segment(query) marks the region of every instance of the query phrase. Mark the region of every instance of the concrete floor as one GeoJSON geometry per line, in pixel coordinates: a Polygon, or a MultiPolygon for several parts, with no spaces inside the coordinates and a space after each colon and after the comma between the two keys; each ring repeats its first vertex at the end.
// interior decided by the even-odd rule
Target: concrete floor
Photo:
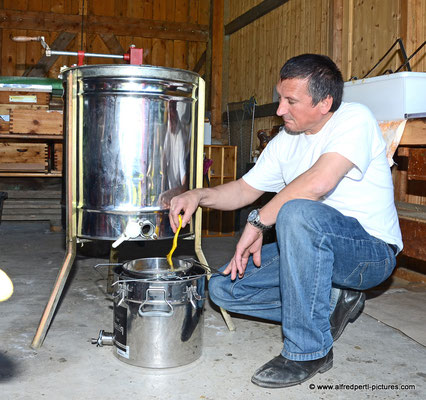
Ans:
{"type": "MultiPolygon", "coordinates": [[[[210,305],[206,305],[203,353],[200,359],[184,367],[162,370],[146,369],[128,365],[113,357],[111,346],[98,348],[90,343],[90,339],[97,336],[100,329],[112,330],[112,304],[105,291],[105,272],[99,273],[91,267],[106,260],[78,256],[68,283],[65,294],[41,349],[34,351],[29,347],[53,285],[64,254],[64,239],[62,233],[50,233],[48,225],[4,222],[0,226],[0,267],[8,273],[15,285],[15,291],[11,299],[0,304],[1,317],[0,332],[0,387],[2,400],[67,399],[123,399],[127,398],[184,400],[271,399],[406,399],[426,399],[426,343],[425,314],[426,286],[402,281],[391,281],[382,287],[369,292],[365,311],[354,324],[350,324],[334,347],[334,368],[301,385],[286,389],[262,389],[252,384],[249,379],[255,369],[279,353],[282,346],[280,325],[234,316],[236,332],[228,331],[219,312],[210,305]],[[319,385],[332,385],[333,389],[323,388],[319,385]],[[401,385],[411,385],[410,389],[401,388],[401,385]],[[356,390],[354,385],[363,386],[356,390]]],[[[234,238],[203,238],[203,250],[211,266],[219,266],[231,257],[236,242],[234,238]]]]}

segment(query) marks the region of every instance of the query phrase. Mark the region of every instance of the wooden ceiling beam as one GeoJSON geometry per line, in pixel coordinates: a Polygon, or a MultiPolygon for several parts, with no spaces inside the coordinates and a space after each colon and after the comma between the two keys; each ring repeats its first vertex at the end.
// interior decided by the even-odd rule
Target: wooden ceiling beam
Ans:
{"type": "Polygon", "coordinates": [[[250,24],[259,18],[265,15],[289,1],[290,0],[264,0],[259,4],[249,10],[232,21],[225,25],[225,35],[229,35],[237,31],[250,24]]]}
{"type": "MultiPolygon", "coordinates": [[[[125,52],[120,43],[115,35],[111,33],[106,33],[108,34],[99,34],[100,37],[105,44],[109,50],[111,54],[118,55],[124,54],[125,52]]],[[[113,59],[113,63],[121,64],[125,62],[124,60],[120,59],[113,59]]]]}
{"type": "Polygon", "coordinates": [[[205,64],[206,60],[206,51],[204,51],[197,62],[193,70],[194,72],[199,73],[204,64],[205,64]]]}
{"type": "MultiPolygon", "coordinates": [[[[117,36],[132,36],[163,39],[202,42],[207,42],[209,38],[209,26],[182,22],[145,20],[136,18],[99,16],[89,15],[85,17],[84,25],[85,33],[108,34],[112,33],[117,36]]],[[[81,16],[55,13],[9,10],[0,10],[0,29],[22,29],[44,31],[64,31],[76,33],[81,32],[81,16]]]]}

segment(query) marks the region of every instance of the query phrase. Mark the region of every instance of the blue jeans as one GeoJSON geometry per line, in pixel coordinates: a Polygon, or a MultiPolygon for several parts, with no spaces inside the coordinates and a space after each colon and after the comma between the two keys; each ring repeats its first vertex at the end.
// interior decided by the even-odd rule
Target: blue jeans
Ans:
{"type": "Polygon", "coordinates": [[[335,304],[338,292],[337,288],[350,288],[362,290],[376,286],[389,277],[396,263],[394,251],[385,242],[368,234],[355,218],[345,216],[335,209],[322,203],[309,200],[297,199],[285,203],[278,214],[276,224],[277,242],[262,246],[262,262],[259,268],[255,266],[250,258],[243,278],[232,281],[229,276],[213,275],[209,282],[209,293],[213,302],[229,311],[270,320],[281,322],[284,336],[283,356],[294,361],[305,361],[321,358],[327,354],[332,347],[333,341],[330,331],[329,316],[335,304]]]}

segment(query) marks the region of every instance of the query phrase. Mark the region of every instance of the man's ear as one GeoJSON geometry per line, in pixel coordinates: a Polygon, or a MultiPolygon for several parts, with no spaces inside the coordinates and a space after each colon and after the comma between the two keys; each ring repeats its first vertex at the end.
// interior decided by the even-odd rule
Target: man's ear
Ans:
{"type": "Polygon", "coordinates": [[[320,107],[320,110],[323,115],[327,114],[330,110],[333,103],[333,98],[329,95],[319,103],[320,107]]]}

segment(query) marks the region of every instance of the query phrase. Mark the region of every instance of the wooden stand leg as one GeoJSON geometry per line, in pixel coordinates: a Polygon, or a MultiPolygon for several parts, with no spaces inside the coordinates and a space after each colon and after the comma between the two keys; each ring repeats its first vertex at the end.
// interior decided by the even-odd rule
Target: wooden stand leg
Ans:
{"type": "MultiPolygon", "coordinates": [[[[199,81],[198,118],[197,123],[196,158],[195,171],[196,183],[195,188],[203,188],[203,161],[204,139],[204,118],[205,84],[204,80],[200,78],[199,81]]],[[[195,214],[195,227],[194,231],[195,235],[195,251],[199,261],[204,265],[209,266],[202,251],[201,245],[202,223],[202,211],[199,207],[195,214]]],[[[227,326],[230,331],[234,331],[235,327],[230,316],[227,311],[221,308],[221,312],[227,326]]]]}
{"type": "MultiPolygon", "coordinates": [[[[196,218],[195,239],[195,252],[197,256],[199,261],[204,265],[209,266],[202,251],[201,245],[201,221],[200,224],[200,228],[197,230],[197,219],[201,220],[201,216],[202,210],[199,208],[196,213],[195,220],[196,218]]],[[[235,331],[235,326],[229,313],[224,309],[220,308],[221,313],[227,326],[230,331],[235,331]]]]}
{"type": "MultiPolygon", "coordinates": [[[[107,293],[112,295],[113,291],[113,278],[114,280],[113,266],[109,266],[108,268],[107,285],[107,293]]],[[[118,262],[119,255],[118,248],[115,248],[111,247],[110,252],[109,262],[112,264],[117,264],[118,262]]]]}
{"type": "Polygon", "coordinates": [[[231,317],[227,311],[225,309],[221,308],[220,309],[220,310],[227,326],[230,331],[235,331],[235,325],[234,325],[231,317]]]}
{"type": "Polygon", "coordinates": [[[59,272],[53,289],[40,321],[35,335],[31,344],[32,349],[38,349],[42,345],[59,300],[76,255],[76,242],[74,240],[68,243],[67,253],[66,254],[61,268],[59,272]]]}

